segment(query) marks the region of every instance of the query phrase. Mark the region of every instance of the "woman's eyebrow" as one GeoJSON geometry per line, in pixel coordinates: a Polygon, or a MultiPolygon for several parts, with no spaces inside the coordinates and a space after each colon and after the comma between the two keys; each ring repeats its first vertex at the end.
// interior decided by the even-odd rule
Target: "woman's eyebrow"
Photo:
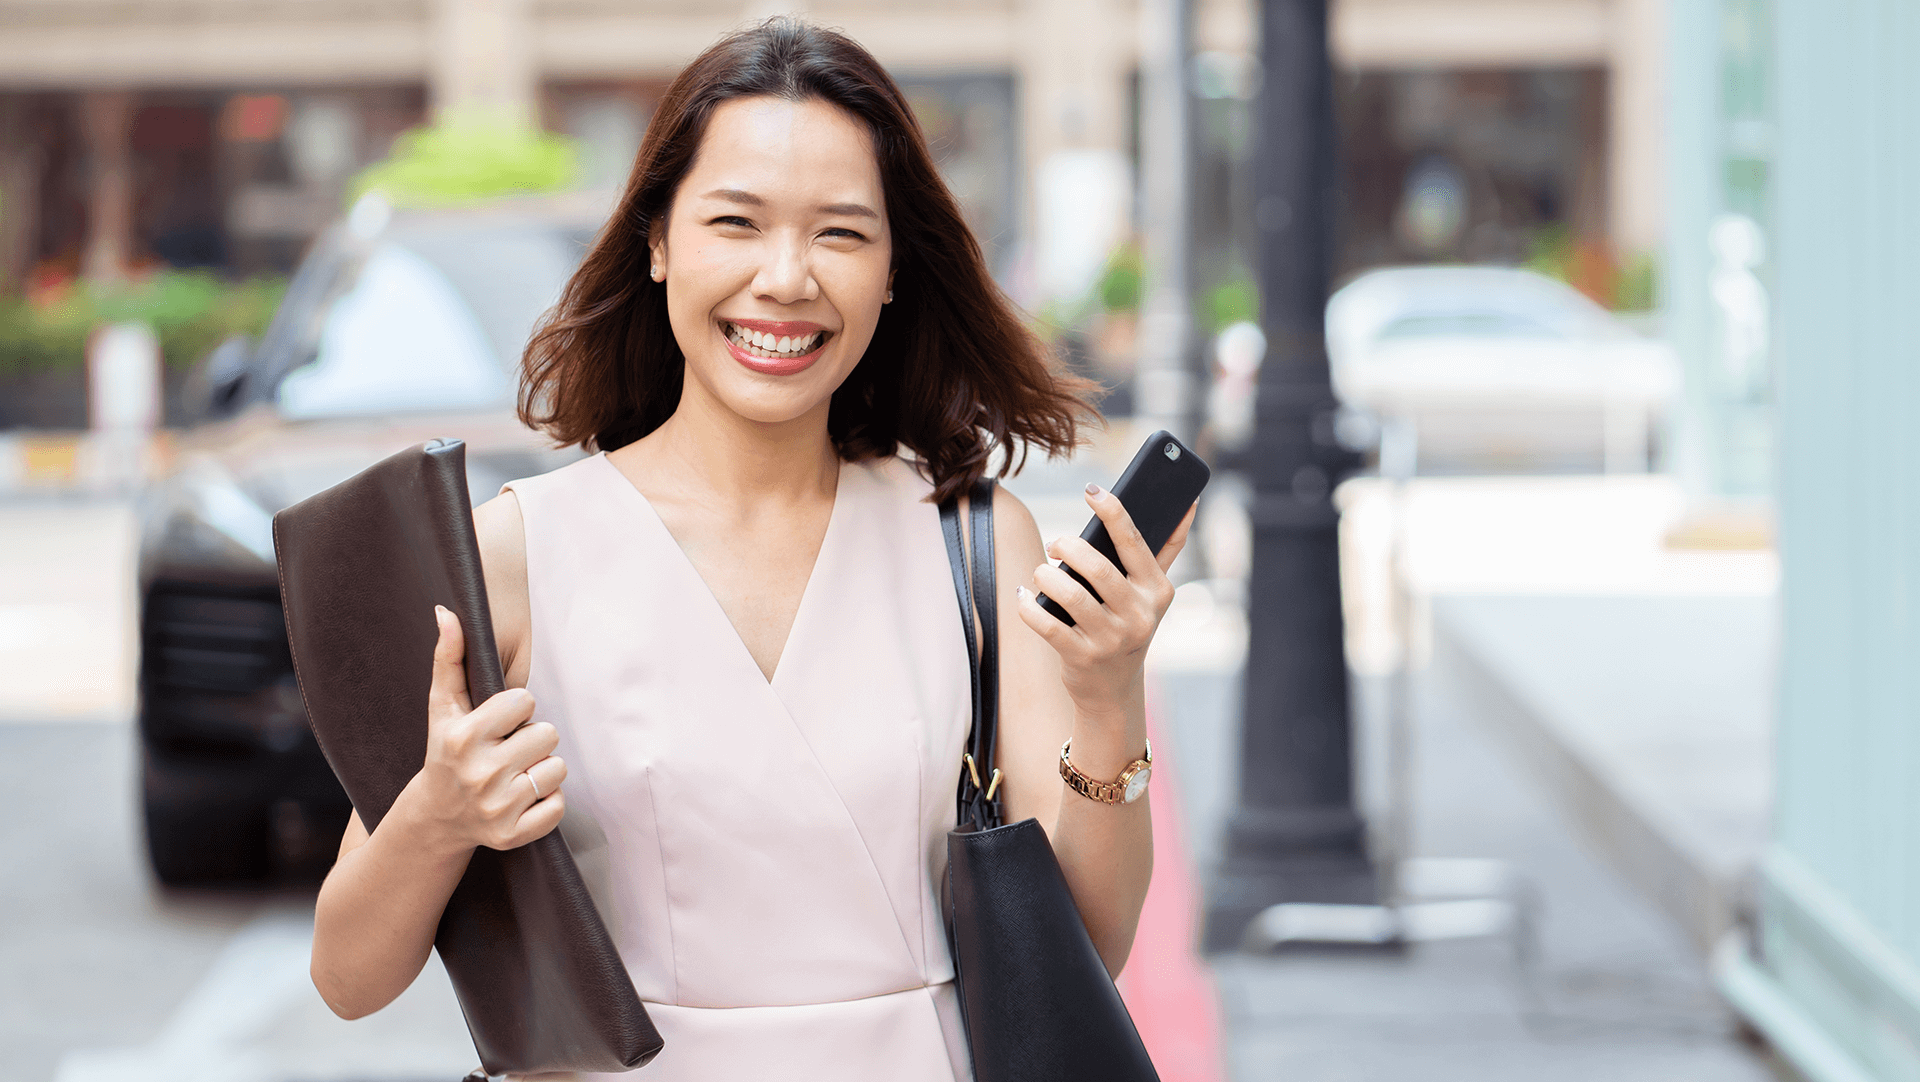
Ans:
{"type": "Polygon", "coordinates": [[[863,217],[879,221],[879,215],[872,209],[862,204],[854,203],[835,203],[821,206],[820,210],[828,214],[846,216],[863,217]]]}
{"type": "MultiPolygon", "coordinates": [[[[747,206],[764,207],[767,200],[751,192],[738,189],[718,189],[705,193],[705,197],[747,206]]],[[[819,210],[826,214],[867,218],[879,221],[880,215],[867,205],[856,203],[834,203],[820,206],[819,210]]]]}

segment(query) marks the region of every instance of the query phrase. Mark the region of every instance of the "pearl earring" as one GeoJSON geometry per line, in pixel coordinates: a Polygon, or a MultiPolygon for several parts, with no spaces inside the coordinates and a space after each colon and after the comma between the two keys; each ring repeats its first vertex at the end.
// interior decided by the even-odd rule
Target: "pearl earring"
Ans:
{"type": "Polygon", "coordinates": [[[893,299],[894,295],[892,290],[888,290],[885,296],[883,303],[890,303],[893,299]]]}
{"type": "Polygon", "coordinates": [[[662,268],[656,265],[652,267],[650,272],[651,276],[654,281],[663,281],[664,275],[662,268]]]}

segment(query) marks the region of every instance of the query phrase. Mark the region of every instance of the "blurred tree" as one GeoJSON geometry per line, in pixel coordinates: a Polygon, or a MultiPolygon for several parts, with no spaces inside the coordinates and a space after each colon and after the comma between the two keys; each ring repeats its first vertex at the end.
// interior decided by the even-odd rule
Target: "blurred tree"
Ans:
{"type": "Polygon", "coordinates": [[[579,153],[574,140],[562,135],[478,120],[453,120],[401,133],[389,158],[364,169],[349,186],[349,201],[376,190],[397,206],[430,206],[468,203],[508,194],[557,191],[572,184],[578,172],[579,153]]]}

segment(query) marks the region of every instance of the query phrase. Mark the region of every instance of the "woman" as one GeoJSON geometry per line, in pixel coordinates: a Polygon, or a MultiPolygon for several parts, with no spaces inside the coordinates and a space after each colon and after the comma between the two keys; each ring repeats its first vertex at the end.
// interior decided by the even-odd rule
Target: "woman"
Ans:
{"type": "MultiPolygon", "coordinates": [[[[475,512],[497,640],[511,689],[475,706],[465,700],[459,624],[441,613],[426,763],[370,837],[356,816],[317,904],[314,983],[337,1013],[356,1018],[391,1002],[421,970],[441,911],[475,846],[517,847],[555,828],[568,808],[603,831],[610,873],[600,907],[666,1045],[645,1073],[655,1079],[950,1080],[970,1077],[936,891],[969,714],[968,664],[935,504],[986,471],[991,454],[1070,451],[1084,405],[994,286],[899,90],[871,56],[841,35],[778,19],[721,41],[682,72],[658,108],[622,202],[528,352],[521,416],[559,439],[602,452],[544,476],[515,482],[475,512]]],[[[1076,537],[1042,548],[1032,516],[1004,491],[994,498],[1003,656],[1000,762],[1008,821],[1037,816],[1047,829],[1093,941],[1113,973],[1125,964],[1151,870],[1149,803],[1102,804],[1067,790],[1057,769],[1064,741],[1081,773],[1111,781],[1146,750],[1141,660],[1173,593],[1163,571],[1184,542],[1185,524],[1155,561],[1113,496],[1088,485],[1088,503],[1120,539],[1125,574],[1076,537]],[[1077,617],[1071,629],[1034,604],[1042,590],[1077,617]],[[1045,558],[1060,557],[1095,584],[1104,605],[1045,558]]]]}

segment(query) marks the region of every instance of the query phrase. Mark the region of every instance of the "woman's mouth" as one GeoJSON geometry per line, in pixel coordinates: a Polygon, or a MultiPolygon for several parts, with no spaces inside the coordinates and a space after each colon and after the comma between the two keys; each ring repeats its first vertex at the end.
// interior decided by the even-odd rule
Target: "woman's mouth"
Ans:
{"type": "Polygon", "coordinates": [[[723,320],[721,326],[730,351],[740,363],[758,372],[771,375],[790,375],[805,370],[818,359],[831,332],[817,330],[795,335],[779,335],[723,320]]]}

